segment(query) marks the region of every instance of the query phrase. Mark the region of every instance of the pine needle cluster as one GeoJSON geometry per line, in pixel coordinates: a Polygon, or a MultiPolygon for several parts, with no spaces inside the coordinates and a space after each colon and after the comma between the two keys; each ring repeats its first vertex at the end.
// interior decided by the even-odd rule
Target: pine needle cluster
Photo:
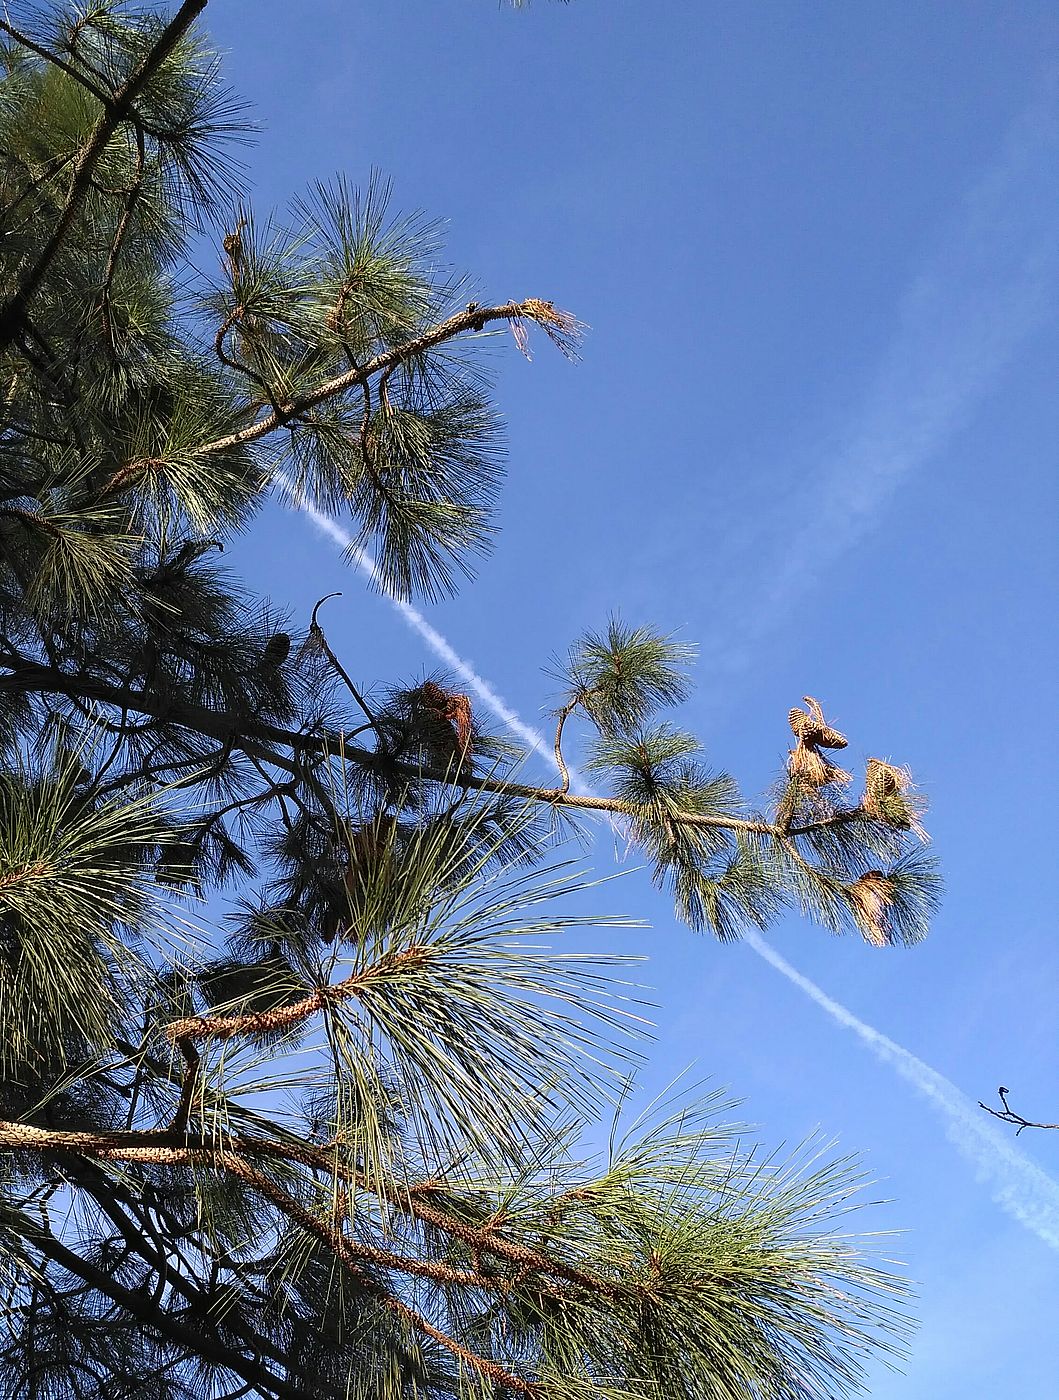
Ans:
{"type": "Polygon", "coordinates": [[[754,808],[668,713],[688,696],[686,646],[619,621],[575,644],[563,664],[555,743],[559,787],[527,784],[524,759],[444,674],[388,688],[363,686],[328,641],[317,607],[307,625],[248,593],[225,566],[225,546],[276,489],[346,517],[397,597],[447,594],[491,544],[502,466],[496,414],[476,352],[483,337],[536,334],[572,356],[583,327],[543,298],[481,303],[439,269],[437,230],[423,218],[392,216],[385,183],[317,185],[281,215],[251,208],[236,159],[250,129],[198,22],[206,0],[184,0],[167,16],[103,0],[0,18],[0,1398],[195,1400],[214,1397],[513,1400],[796,1400],[855,1391],[869,1357],[899,1355],[906,1331],[903,1284],[838,1231],[861,1183],[850,1162],[762,1159],[716,1095],[623,1124],[649,1012],[626,958],[583,954],[576,930],[625,922],[576,912],[607,893],[562,859],[571,823],[596,816],[624,827],[690,925],[730,939],[788,906],[881,945],[923,935],[937,882],[921,851],[920,805],[904,768],[869,758],[860,797],[827,753],[845,744],[814,700],[791,714],[792,752],[771,803],[754,808]],[[563,745],[580,723],[597,794],[574,791],[563,745]],[[217,271],[205,279],[186,260],[193,236],[212,239],[217,271]]]}

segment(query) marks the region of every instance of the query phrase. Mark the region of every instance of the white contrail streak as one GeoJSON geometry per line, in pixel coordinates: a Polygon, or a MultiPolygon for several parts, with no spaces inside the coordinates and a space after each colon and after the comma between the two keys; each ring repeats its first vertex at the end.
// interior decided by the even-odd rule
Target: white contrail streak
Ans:
{"type": "Polygon", "coordinates": [[[974,1168],[977,1177],[987,1185],[995,1202],[1052,1248],[1059,1251],[1059,1184],[1023,1153],[955,1084],[897,1043],[863,1021],[787,962],[772,946],[751,929],[744,938],[753,950],[816,1004],[841,1028],[852,1031],[879,1061],[892,1068],[930,1102],[944,1123],[947,1137],[974,1168]]]}
{"type": "Polygon", "coordinates": [[[549,758],[551,746],[545,736],[522,720],[470,663],[458,654],[444,636],[435,629],[418,609],[400,598],[387,588],[375,561],[334,518],[298,498],[292,483],[280,474],[275,478],[287,492],[292,503],[305,514],[318,530],[350,555],[357,566],[367,575],[409,626],[441,661],[468,686],[497,719],[532,752],[540,752],[549,758]]]}
{"type": "MultiPolygon", "coordinates": [[[[1059,205],[1055,197],[1055,172],[1059,154],[1059,118],[1053,89],[1011,126],[998,157],[956,209],[920,275],[910,282],[899,302],[893,337],[854,412],[830,440],[786,475],[769,478],[770,506],[757,510],[742,502],[730,529],[718,529],[724,549],[716,561],[717,579],[732,578],[731,606],[715,608],[700,639],[717,675],[747,670],[759,645],[833,569],[837,561],[874,529],[902,484],[945,449],[1038,329],[1054,317],[1059,276],[1059,205]],[[749,556],[759,562],[751,578],[740,565],[749,556]]],[[[711,703],[720,704],[731,691],[722,677],[711,703]]]]}
{"type": "MultiPolygon", "coordinates": [[[[1051,1247],[1059,1251],[1059,1184],[1016,1147],[952,1082],[896,1042],[865,1023],[792,966],[752,929],[744,937],[751,948],[828,1014],[837,1025],[854,1032],[872,1053],[927,1098],[944,1124],[949,1139],[974,1168],[977,1178],[987,1184],[996,1203],[1051,1247]]],[[[532,750],[549,754],[549,745],[542,734],[525,723],[492,687],[413,606],[393,596],[382,583],[374,561],[333,518],[296,498],[287,481],[280,478],[295,504],[323,534],[352,555],[359,567],[369,574],[406,623],[444,663],[466,683],[493,715],[532,750]]]]}

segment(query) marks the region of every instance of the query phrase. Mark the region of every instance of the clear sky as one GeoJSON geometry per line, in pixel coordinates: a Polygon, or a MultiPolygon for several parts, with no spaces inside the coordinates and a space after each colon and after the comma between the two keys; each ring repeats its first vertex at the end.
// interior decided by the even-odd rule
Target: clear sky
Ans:
{"type": "MultiPolygon", "coordinates": [[[[821,697],[859,760],[868,752],[910,764],[933,803],[929,822],[949,889],[930,941],[912,951],[879,951],[787,919],[769,944],[834,1002],[831,1010],[755,952],[691,935],[640,873],[619,882],[611,903],[650,919],[654,931],[620,936],[621,946],[646,952],[661,1014],[647,1084],[657,1088],[690,1064],[740,1094],[767,1142],[796,1142],[815,1129],[864,1156],[892,1204],[873,1214],[876,1226],[906,1231],[893,1247],[919,1285],[921,1327],[907,1374],[873,1376],[876,1400],[1034,1400],[1059,1394],[1059,1135],[992,1135],[950,1093],[989,1098],[1003,1081],[1025,1112],[1059,1117],[1055,900],[1057,478],[1059,331],[1059,9],[1029,0],[711,2],[707,0],[578,0],[511,10],[490,0],[212,1],[205,17],[265,129],[249,160],[259,206],[280,205],[313,177],[391,175],[397,206],[446,217],[451,265],[472,274],[485,299],[538,296],[570,308],[593,327],[578,367],[540,345],[530,366],[511,347],[494,357],[511,452],[497,551],[459,598],[427,611],[429,620],[531,725],[549,704],[548,657],[613,609],[699,642],[698,691],[683,718],[751,793],[770,782],[787,747],[786,710],[806,691],[821,697]],[[889,1039],[850,1029],[848,1013],[889,1039]]],[[[364,683],[413,677],[434,663],[421,638],[350,570],[308,520],[274,506],[233,555],[255,586],[306,616],[317,596],[343,587],[327,619],[348,666],[364,683]]],[[[599,869],[611,864],[609,837],[592,854],[599,869]]]]}

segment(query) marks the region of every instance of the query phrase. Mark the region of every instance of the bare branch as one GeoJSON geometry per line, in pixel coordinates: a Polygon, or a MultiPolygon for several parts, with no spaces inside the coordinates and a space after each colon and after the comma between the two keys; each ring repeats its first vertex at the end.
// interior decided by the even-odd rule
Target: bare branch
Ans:
{"type": "Polygon", "coordinates": [[[310,625],[310,635],[321,647],[333,667],[367,718],[370,727],[378,730],[378,723],[363,696],[342,665],[327,641],[326,636],[318,622],[318,614],[321,606],[332,598],[341,597],[342,593],[338,591],[321,598],[314,606],[310,625]]]}
{"type": "Polygon", "coordinates": [[[1046,1130],[1059,1130],[1059,1122],[1052,1123],[1029,1120],[1011,1108],[1008,1101],[1009,1090],[1002,1085],[998,1090],[998,1095],[1003,1108],[998,1110],[979,1100],[979,1106],[988,1113],[1004,1122],[1016,1126],[1016,1137],[1026,1128],[1030,1128],[1046,1130]]]}
{"type": "Polygon", "coordinates": [[[562,752],[562,737],[565,724],[570,715],[581,701],[575,699],[566,705],[559,711],[554,742],[554,758],[560,774],[561,782],[560,786],[556,791],[556,796],[564,796],[569,792],[570,784],[570,773],[562,752]]]}

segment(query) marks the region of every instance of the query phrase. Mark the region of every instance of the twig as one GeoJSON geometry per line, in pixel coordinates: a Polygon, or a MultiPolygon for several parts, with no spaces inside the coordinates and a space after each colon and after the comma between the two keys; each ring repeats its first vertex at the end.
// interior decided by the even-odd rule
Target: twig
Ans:
{"type": "Polygon", "coordinates": [[[1002,1105],[1002,1110],[996,1109],[979,1100],[979,1106],[988,1113],[1004,1122],[1016,1126],[1016,1138],[1025,1128],[1030,1128],[1046,1130],[1059,1130],[1059,1122],[1051,1123],[1029,1120],[1009,1107],[1008,1096],[1009,1090],[1002,1085],[997,1091],[1002,1105]]]}
{"type": "Polygon", "coordinates": [[[110,247],[102,285],[100,306],[105,337],[112,353],[115,349],[111,308],[111,297],[112,285],[122,247],[144,182],[145,162],[145,144],[142,130],[134,124],[137,153],[136,167],[133,183],[127,193],[127,198],[110,247]]]}
{"type": "Polygon", "coordinates": [[[342,592],[338,591],[321,598],[314,606],[310,626],[310,634],[323,650],[331,664],[367,718],[370,727],[379,732],[378,721],[368,706],[364,698],[332,650],[318,621],[318,614],[322,604],[335,597],[342,597],[342,592]]]}

